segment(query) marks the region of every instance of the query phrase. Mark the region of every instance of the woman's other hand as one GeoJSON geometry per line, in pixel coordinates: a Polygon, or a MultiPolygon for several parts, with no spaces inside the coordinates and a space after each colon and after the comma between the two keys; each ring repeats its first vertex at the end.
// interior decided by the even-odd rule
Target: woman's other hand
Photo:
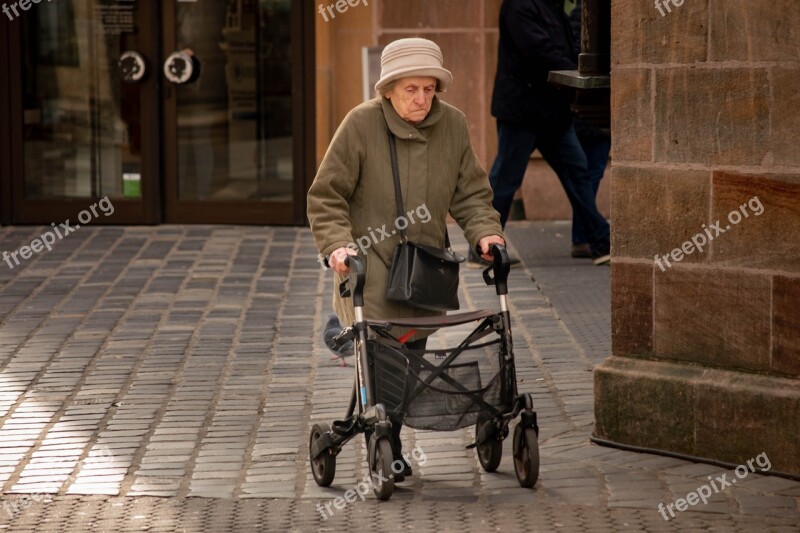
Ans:
{"type": "Polygon", "coordinates": [[[334,250],[330,255],[328,261],[331,268],[338,274],[344,276],[349,274],[349,268],[345,263],[345,258],[349,255],[357,255],[356,251],[350,248],[345,247],[341,247],[334,250]]]}
{"type": "Polygon", "coordinates": [[[484,237],[479,240],[478,247],[481,252],[481,258],[490,262],[493,258],[491,254],[491,247],[494,243],[505,247],[505,242],[503,238],[498,235],[492,235],[484,237]]]}

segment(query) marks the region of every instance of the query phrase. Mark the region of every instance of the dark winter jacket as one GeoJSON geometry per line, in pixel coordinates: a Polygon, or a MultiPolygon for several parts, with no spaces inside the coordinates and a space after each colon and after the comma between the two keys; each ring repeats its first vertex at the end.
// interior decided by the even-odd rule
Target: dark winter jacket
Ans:
{"type": "Polygon", "coordinates": [[[572,70],[577,69],[575,43],[569,19],[565,13],[563,0],[504,0],[501,9],[499,25],[500,38],[498,52],[498,64],[492,100],[492,114],[499,120],[519,123],[549,132],[566,130],[571,123],[570,105],[574,96],[574,90],[549,84],[547,80],[550,70],[572,70]]]}

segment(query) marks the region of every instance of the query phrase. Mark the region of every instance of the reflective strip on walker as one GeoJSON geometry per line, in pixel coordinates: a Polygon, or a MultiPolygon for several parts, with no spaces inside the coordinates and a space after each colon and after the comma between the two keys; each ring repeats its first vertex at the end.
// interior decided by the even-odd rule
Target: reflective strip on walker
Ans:
{"type": "Polygon", "coordinates": [[[361,388],[361,395],[362,405],[366,406],[367,399],[366,398],[366,389],[363,385],[361,388]]]}

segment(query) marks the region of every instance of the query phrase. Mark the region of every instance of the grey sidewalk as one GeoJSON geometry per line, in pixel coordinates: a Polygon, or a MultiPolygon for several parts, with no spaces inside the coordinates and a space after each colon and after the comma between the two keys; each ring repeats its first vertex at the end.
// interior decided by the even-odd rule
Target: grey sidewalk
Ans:
{"type": "MultiPolygon", "coordinates": [[[[469,444],[472,430],[444,433],[404,430],[404,444],[424,450],[427,459],[387,503],[356,500],[326,520],[318,510],[364,477],[364,450],[360,439],[352,441],[339,456],[334,486],[325,490],[315,486],[307,464],[308,431],[313,422],[339,419],[347,406],[354,369],[336,366],[321,342],[321,328],[329,308],[330,280],[316,262],[316,251],[308,229],[176,226],[82,229],[12,271],[0,262],[0,485],[4,494],[0,528],[16,531],[306,531],[363,528],[392,531],[403,525],[422,531],[684,531],[692,528],[725,531],[799,531],[800,483],[754,474],[667,522],[656,510],[724,473],[720,468],[594,446],[587,441],[592,428],[592,368],[608,353],[608,271],[568,258],[568,227],[524,223],[510,226],[511,240],[532,270],[513,270],[510,301],[520,390],[533,393],[539,415],[542,473],[535,491],[518,488],[507,442],[498,474],[483,473],[469,444]]],[[[496,307],[496,297],[482,282],[478,271],[463,270],[462,308],[496,307]]],[[[13,250],[37,237],[42,228],[0,228],[0,252],[13,250]]],[[[456,229],[454,242],[466,247],[456,229]]]]}

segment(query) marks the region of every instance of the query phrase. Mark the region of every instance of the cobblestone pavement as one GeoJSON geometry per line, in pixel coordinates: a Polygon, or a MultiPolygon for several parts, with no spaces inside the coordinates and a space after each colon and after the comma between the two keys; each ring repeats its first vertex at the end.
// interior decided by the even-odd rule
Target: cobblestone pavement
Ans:
{"type": "MultiPolygon", "coordinates": [[[[330,278],[320,269],[309,230],[300,228],[162,226],[83,228],[12,270],[0,262],[0,531],[162,531],[166,532],[337,531],[347,529],[440,531],[800,531],[800,482],[754,474],[666,521],[658,511],[658,503],[669,504],[725,472],[718,467],[594,446],[587,441],[592,429],[592,367],[601,359],[603,339],[593,337],[588,322],[609,320],[602,309],[571,314],[567,297],[548,298],[547,280],[559,279],[542,264],[536,285],[525,268],[512,271],[510,301],[520,391],[533,393],[541,429],[541,477],[534,491],[517,485],[507,441],[498,473],[483,473],[473,451],[463,449],[472,439],[471,429],[446,434],[403,429],[405,447],[424,451],[410,480],[402,484],[389,502],[355,500],[340,510],[329,505],[365,476],[363,438],[350,442],[338,458],[335,485],[324,490],[313,482],[307,460],[308,432],[313,423],[342,417],[349,398],[354,368],[337,366],[321,342],[321,327],[329,310],[330,278]],[[585,333],[570,333],[583,322],[585,333]]],[[[496,296],[482,284],[479,272],[463,269],[462,309],[496,308],[496,296]]],[[[551,246],[552,228],[540,231],[528,223],[510,227],[520,255],[551,246]]],[[[0,251],[12,251],[36,238],[43,228],[0,228],[0,251]]],[[[601,268],[570,264],[579,274],[573,287],[577,295],[601,268]]],[[[463,238],[453,229],[454,243],[465,248],[463,238]]]]}
{"type": "Polygon", "coordinates": [[[571,259],[571,221],[541,223],[522,221],[508,225],[507,232],[522,260],[535,277],[534,283],[545,295],[573,337],[593,363],[601,363],[611,352],[610,273],[610,268],[592,268],[591,259],[571,259]]]}

